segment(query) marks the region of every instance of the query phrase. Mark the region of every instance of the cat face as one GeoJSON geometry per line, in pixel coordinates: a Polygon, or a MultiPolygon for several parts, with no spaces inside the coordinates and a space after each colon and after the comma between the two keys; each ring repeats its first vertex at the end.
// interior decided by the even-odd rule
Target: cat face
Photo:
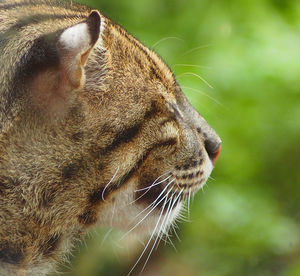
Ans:
{"type": "Polygon", "coordinates": [[[100,224],[118,227],[132,231],[146,231],[150,233],[155,232],[166,231],[179,212],[183,201],[187,200],[205,184],[212,170],[220,151],[221,140],[215,132],[190,104],[183,93],[172,72],[156,54],[148,49],[118,26],[111,23],[108,19],[103,19],[104,26],[100,42],[96,46],[86,68],[86,84],[83,93],[96,114],[92,116],[98,120],[95,128],[99,129],[99,148],[104,148],[102,156],[106,163],[102,167],[109,172],[106,180],[101,186],[101,200],[105,199],[105,204],[100,208],[99,219],[100,224]],[[106,147],[102,146],[103,140],[111,140],[106,147]]]}

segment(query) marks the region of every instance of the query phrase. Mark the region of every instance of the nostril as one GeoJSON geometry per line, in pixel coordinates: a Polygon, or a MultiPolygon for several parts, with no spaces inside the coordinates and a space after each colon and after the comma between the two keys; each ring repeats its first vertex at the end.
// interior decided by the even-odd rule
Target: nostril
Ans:
{"type": "Polygon", "coordinates": [[[214,153],[214,155],[212,161],[215,166],[215,162],[216,163],[221,152],[221,147],[222,149],[221,143],[220,143],[218,148],[217,149],[214,153]]]}
{"type": "Polygon", "coordinates": [[[209,156],[213,163],[214,164],[215,164],[220,154],[221,150],[221,144],[220,142],[216,142],[211,140],[205,140],[205,144],[204,142],[205,148],[209,156]]]}

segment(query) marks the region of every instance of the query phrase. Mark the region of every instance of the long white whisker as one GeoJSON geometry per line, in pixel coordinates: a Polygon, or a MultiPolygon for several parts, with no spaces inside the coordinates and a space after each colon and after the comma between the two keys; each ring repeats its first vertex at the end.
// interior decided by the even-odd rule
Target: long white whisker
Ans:
{"type": "Polygon", "coordinates": [[[133,219],[137,218],[139,215],[143,213],[150,208],[155,204],[157,200],[159,200],[160,197],[170,185],[172,183],[176,180],[174,178],[173,180],[169,182],[166,186],[157,197],[148,207],[144,209],[136,215],[133,219]]]}
{"type": "Polygon", "coordinates": [[[110,234],[113,230],[111,227],[111,230],[110,228],[104,236],[101,242],[100,246],[101,248],[109,236],[110,234]]]}
{"type": "Polygon", "coordinates": [[[176,77],[179,78],[183,76],[188,75],[194,76],[200,79],[201,80],[208,86],[212,89],[214,89],[213,86],[208,83],[204,78],[199,75],[195,73],[189,72],[185,72],[187,73],[183,73],[176,77]]]}
{"type": "Polygon", "coordinates": [[[104,195],[106,190],[108,187],[112,182],[116,176],[119,170],[119,166],[109,182],[107,184],[104,188],[101,195],[102,196],[102,200],[105,202],[107,201],[104,199],[104,195]]]}
{"type": "Polygon", "coordinates": [[[178,235],[176,230],[176,226],[175,228],[174,224],[171,225],[174,233],[179,242],[181,242],[181,240],[178,235]]]}
{"type": "Polygon", "coordinates": [[[167,198],[167,197],[171,190],[169,190],[167,194],[161,198],[159,202],[157,202],[147,214],[132,228],[123,235],[120,239],[121,240],[130,233],[145,220],[150,214],[160,203],[160,202],[166,198],[167,198]]]}
{"type": "MultiPolygon", "coordinates": [[[[181,212],[177,215],[177,219],[180,221],[182,221],[190,223],[192,221],[188,218],[187,218],[183,212],[181,212]]],[[[187,210],[182,210],[185,212],[187,212],[187,210]]]]}
{"type": "Polygon", "coordinates": [[[163,213],[165,204],[166,204],[167,198],[166,198],[162,209],[161,211],[158,219],[154,229],[144,249],[140,255],[138,259],[132,268],[127,275],[128,276],[129,276],[136,266],[144,254],[150,243],[156,231],[157,226],[158,226],[163,213]]]}
{"type": "Polygon", "coordinates": [[[211,67],[199,65],[187,64],[175,64],[174,66],[190,67],[202,68],[207,69],[211,69],[211,67]]]}
{"type": "MultiPolygon", "coordinates": [[[[161,232],[163,225],[164,227],[164,222],[166,218],[166,216],[165,216],[162,221],[161,224],[160,228],[157,234],[157,236],[150,251],[146,260],[143,266],[140,275],[143,272],[150,257],[153,251],[158,240],[160,235],[158,234],[161,232]]],[[[172,203],[172,198],[171,196],[169,203],[168,210],[172,203]]],[[[164,211],[164,208],[163,209],[164,211]]]]}
{"type": "Polygon", "coordinates": [[[210,44],[206,44],[208,45],[203,45],[189,50],[184,53],[179,57],[181,57],[185,56],[191,53],[200,49],[207,48],[211,46],[210,44]]]}
{"type": "Polygon", "coordinates": [[[205,96],[213,101],[217,104],[223,107],[224,109],[225,107],[225,106],[217,100],[206,93],[198,89],[190,87],[184,86],[180,86],[184,89],[188,89],[190,90],[198,93],[205,96]]]}
{"type": "Polygon", "coordinates": [[[188,219],[190,219],[190,204],[191,192],[191,188],[189,188],[188,197],[188,201],[187,199],[188,205],[188,210],[187,211],[188,215],[188,219]]]}
{"type": "Polygon", "coordinates": [[[176,199],[175,197],[173,200],[173,197],[174,193],[171,198],[171,202],[172,201],[167,210],[165,216],[164,220],[165,224],[164,226],[163,224],[160,230],[160,233],[162,230],[165,234],[166,233],[168,232],[167,225],[168,220],[169,216],[169,215],[172,211],[172,207],[174,202],[176,199]]]}
{"type": "Polygon", "coordinates": [[[156,183],[157,182],[152,182],[154,183],[149,186],[141,189],[136,190],[135,192],[137,192],[145,190],[149,190],[153,187],[157,185],[162,183],[171,177],[173,175],[169,175],[168,177],[156,183]]]}
{"type": "MultiPolygon", "coordinates": [[[[166,212],[165,216],[160,229],[158,234],[160,234],[161,233],[159,242],[157,244],[156,249],[157,249],[160,242],[164,234],[166,234],[167,238],[169,238],[168,234],[167,236],[168,231],[167,226],[168,219],[166,218],[169,218],[169,214],[172,212],[173,200],[172,202],[173,198],[174,193],[171,198],[171,201],[166,212]]],[[[174,202],[176,200],[175,198],[174,202]]],[[[172,244],[171,240],[170,241],[172,244]]]]}
{"type": "Polygon", "coordinates": [[[115,213],[116,201],[115,201],[113,205],[113,208],[110,222],[110,226],[113,227],[113,221],[115,213]]]}
{"type": "Polygon", "coordinates": [[[179,221],[187,223],[191,223],[192,221],[185,218],[186,217],[180,217],[179,215],[178,220],[179,221]]]}
{"type": "Polygon", "coordinates": [[[140,196],[128,204],[129,205],[133,204],[134,203],[144,196],[146,194],[147,194],[148,191],[153,187],[160,184],[165,181],[171,177],[171,175],[158,183],[154,183],[157,181],[163,176],[169,173],[171,173],[169,172],[171,171],[167,172],[160,176],[149,186],[145,188],[138,190],[134,191],[137,192],[143,190],[143,189],[147,189],[147,191],[145,192],[140,196]]]}
{"type": "Polygon", "coordinates": [[[180,41],[184,41],[184,40],[177,37],[166,37],[164,38],[163,38],[158,41],[153,45],[152,46],[151,48],[153,49],[160,43],[167,40],[171,39],[175,39],[180,41]]]}
{"type": "Polygon", "coordinates": [[[177,205],[178,202],[177,201],[180,197],[184,189],[181,189],[181,190],[178,194],[173,203],[171,207],[171,209],[168,215],[167,220],[168,221],[169,221],[169,217],[170,217],[172,211],[175,204],[176,203],[177,205]]]}

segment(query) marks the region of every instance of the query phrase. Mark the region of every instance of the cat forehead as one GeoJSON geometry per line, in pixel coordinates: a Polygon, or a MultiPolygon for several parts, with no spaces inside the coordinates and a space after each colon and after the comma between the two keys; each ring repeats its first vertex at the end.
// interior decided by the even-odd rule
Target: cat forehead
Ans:
{"type": "Polygon", "coordinates": [[[166,81],[174,85],[175,78],[173,73],[163,60],[159,56],[159,55],[150,49],[130,34],[123,28],[102,15],[102,23],[101,27],[100,36],[97,43],[97,47],[101,48],[105,47],[109,49],[114,49],[118,46],[113,42],[118,41],[125,47],[133,53],[137,55],[141,58],[141,62],[146,64],[149,63],[154,70],[159,71],[165,80],[166,81]]]}

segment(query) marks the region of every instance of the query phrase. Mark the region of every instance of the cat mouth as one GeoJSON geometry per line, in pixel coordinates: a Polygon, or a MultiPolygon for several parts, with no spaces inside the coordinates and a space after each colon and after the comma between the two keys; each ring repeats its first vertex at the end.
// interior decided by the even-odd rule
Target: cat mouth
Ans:
{"type": "Polygon", "coordinates": [[[211,172],[213,167],[212,163],[208,157],[204,156],[202,161],[199,157],[196,161],[193,160],[185,164],[176,165],[167,171],[156,177],[155,175],[144,173],[128,182],[132,189],[130,195],[135,194],[132,198],[125,193],[118,193],[124,203],[123,207],[115,211],[120,213],[122,218],[112,222],[116,227],[127,230],[128,232],[143,233],[156,230],[162,228],[165,233],[176,219],[181,216],[181,210],[189,210],[190,200],[195,193],[204,186],[211,172]],[[131,211],[127,210],[130,205],[131,211]],[[185,205],[186,209],[181,208],[185,205]],[[129,213],[132,214],[127,218],[129,213]],[[124,222],[121,221],[124,217],[124,222]]]}
{"type": "Polygon", "coordinates": [[[152,205],[155,209],[160,210],[165,209],[165,205],[168,205],[168,202],[173,201],[173,203],[167,208],[174,209],[180,203],[190,199],[196,192],[204,186],[213,168],[212,163],[208,160],[199,159],[199,160],[190,162],[181,166],[177,165],[173,170],[160,176],[153,181],[151,185],[136,190],[136,201],[139,203],[143,203],[148,205],[152,205]]]}

